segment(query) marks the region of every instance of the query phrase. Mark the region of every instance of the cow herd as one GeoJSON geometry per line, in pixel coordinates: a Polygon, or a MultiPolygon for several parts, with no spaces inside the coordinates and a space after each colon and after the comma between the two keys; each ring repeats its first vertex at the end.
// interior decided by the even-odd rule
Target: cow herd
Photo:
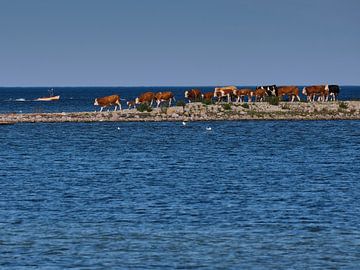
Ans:
{"type": "MultiPolygon", "coordinates": [[[[203,93],[198,89],[193,89],[185,91],[184,96],[189,102],[202,101],[206,101],[211,102],[215,100],[219,102],[223,101],[228,102],[264,102],[266,97],[277,97],[281,99],[287,95],[289,101],[294,102],[295,100],[300,101],[299,92],[299,88],[296,86],[285,86],[267,85],[265,86],[257,86],[256,89],[251,89],[247,88],[239,89],[235,86],[218,87],[212,92],[207,92],[203,93]]],[[[338,97],[340,89],[339,85],[315,85],[303,87],[302,94],[306,96],[308,101],[312,102],[316,101],[335,101],[338,97]]],[[[174,94],[171,92],[145,92],[135,99],[136,100],[127,101],[128,109],[135,108],[137,105],[144,104],[151,106],[155,103],[158,108],[163,102],[167,102],[170,107],[173,100],[175,102],[174,94]]],[[[121,111],[121,100],[119,95],[105,96],[107,97],[96,98],[94,104],[101,107],[100,111],[107,107],[115,106],[115,112],[118,106],[121,111]]]]}

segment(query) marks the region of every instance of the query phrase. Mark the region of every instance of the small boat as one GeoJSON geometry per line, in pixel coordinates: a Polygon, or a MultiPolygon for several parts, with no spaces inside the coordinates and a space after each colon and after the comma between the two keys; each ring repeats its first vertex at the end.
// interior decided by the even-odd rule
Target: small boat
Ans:
{"type": "Polygon", "coordinates": [[[47,97],[41,97],[34,100],[37,101],[55,101],[60,99],[60,95],[55,96],[54,94],[54,90],[52,89],[50,89],[49,92],[49,96],[47,97]]]}
{"type": "Polygon", "coordinates": [[[36,101],[55,101],[60,99],[60,98],[59,94],[58,96],[45,97],[41,97],[34,100],[36,101]]]}

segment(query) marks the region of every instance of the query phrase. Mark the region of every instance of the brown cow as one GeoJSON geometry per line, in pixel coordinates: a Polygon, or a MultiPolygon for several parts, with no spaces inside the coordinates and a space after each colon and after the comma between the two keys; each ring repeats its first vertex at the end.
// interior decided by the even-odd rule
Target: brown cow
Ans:
{"type": "Polygon", "coordinates": [[[318,96],[319,96],[318,101],[321,100],[325,101],[326,96],[328,95],[328,91],[326,91],[326,89],[325,85],[316,85],[314,86],[308,86],[303,88],[302,93],[307,96],[307,101],[315,101],[315,97],[318,96]]]}
{"type": "Polygon", "coordinates": [[[99,106],[101,107],[100,112],[104,109],[103,108],[111,106],[115,106],[114,111],[116,111],[118,105],[120,110],[121,110],[121,106],[120,99],[119,95],[110,95],[112,96],[107,96],[95,99],[94,104],[95,106],[99,106]]]}
{"type": "Polygon", "coordinates": [[[192,89],[188,91],[185,91],[185,98],[189,99],[189,104],[192,101],[196,101],[200,99],[201,97],[201,91],[198,89],[192,89]]]}
{"type": "Polygon", "coordinates": [[[298,101],[300,101],[299,92],[299,90],[297,86],[282,86],[278,87],[278,97],[282,97],[281,98],[285,95],[287,95],[289,97],[289,101],[291,96],[291,102],[293,102],[296,97],[298,101]]]}
{"type": "Polygon", "coordinates": [[[135,100],[131,100],[133,101],[127,101],[127,105],[129,109],[134,108],[135,108],[136,102],[135,104],[135,100]]]}
{"type": "Polygon", "coordinates": [[[222,98],[227,97],[228,101],[229,102],[230,102],[233,95],[234,90],[237,90],[237,87],[235,86],[228,86],[224,87],[219,87],[214,89],[214,97],[216,97],[218,98],[218,102],[220,102],[222,98]]]}
{"type": "Polygon", "coordinates": [[[237,98],[236,102],[244,102],[245,100],[245,96],[249,97],[248,98],[248,102],[251,102],[252,100],[253,91],[250,89],[241,89],[239,90],[233,90],[233,93],[237,98]]]}
{"type": "Polygon", "coordinates": [[[214,95],[214,93],[212,92],[208,92],[203,94],[202,95],[203,100],[210,101],[211,101],[214,95]]]}
{"type": "Polygon", "coordinates": [[[135,104],[140,104],[145,103],[150,104],[151,107],[155,98],[155,93],[151,92],[146,92],[144,93],[143,93],[138,97],[135,99],[135,104]]]}
{"type": "Polygon", "coordinates": [[[174,100],[175,102],[175,100],[174,96],[172,92],[159,92],[155,94],[155,98],[157,105],[157,107],[159,107],[161,103],[161,102],[166,101],[170,102],[169,103],[169,106],[171,106],[171,102],[173,98],[174,100]]]}
{"type": "Polygon", "coordinates": [[[265,89],[264,89],[259,88],[255,90],[252,95],[255,96],[255,100],[256,102],[259,101],[264,101],[265,97],[266,95],[267,97],[267,93],[265,89]]]}

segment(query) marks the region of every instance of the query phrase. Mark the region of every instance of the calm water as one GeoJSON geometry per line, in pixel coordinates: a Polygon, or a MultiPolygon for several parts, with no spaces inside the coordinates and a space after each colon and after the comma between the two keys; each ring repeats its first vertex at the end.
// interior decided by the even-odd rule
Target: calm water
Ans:
{"type": "Polygon", "coordinates": [[[126,269],[170,268],[197,269],[358,269],[360,262],[360,121],[324,121],[294,122],[251,121],[247,122],[227,122],[189,123],[185,128],[179,123],[105,123],[21,124],[0,127],[0,269],[25,269],[39,267],[45,269],[107,269],[114,267],[126,269]],[[205,131],[209,125],[213,131],[205,131]]]}
{"type": "MultiPolygon", "coordinates": [[[[61,96],[59,101],[53,102],[41,102],[33,100],[39,97],[48,96],[48,92],[49,88],[40,87],[10,88],[0,87],[0,113],[13,112],[19,113],[48,112],[61,112],[88,111],[100,110],[93,105],[95,98],[113,94],[119,94],[122,99],[123,108],[127,108],[126,101],[135,99],[141,93],[148,91],[171,91],[175,94],[176,100],[184,100],[184,92],[194,87],[61,87],[54,87],[55,94],[61,96]]],[[[341,86],[340,97],[341,100],[360,99],[360,86],[341,86]]],[[[204,92],[213,92],[215,87],[198,87],[204,92]]],[[[304,99],[306,98],[300,94],[301,98],[304,99]]],[[[299,86],[301,92],[302,86],[299,86]]]]}

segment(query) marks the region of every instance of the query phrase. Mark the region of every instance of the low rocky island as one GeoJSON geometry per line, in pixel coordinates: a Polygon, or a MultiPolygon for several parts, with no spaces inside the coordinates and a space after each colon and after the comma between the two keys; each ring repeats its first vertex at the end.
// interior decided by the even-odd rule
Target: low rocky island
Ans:
{"type": "Polygon", "coordinates": [[[207,105],[200,102],[190,103],[180,106],[153,108],[141,112],[136,109],[125,109],[120,111],[100,112],[74,112],[52,113],[8,113],[0,114],[0,124],[28,123],[49,122],[104,122],[155,121],[215,121],[228,120],[232,121],[245,120],[360,120],[360,101],[339,101],[335,102],[281,102],[278,104],[272,105],[266,102],[246,103],[229,103],[207,105]]]}

